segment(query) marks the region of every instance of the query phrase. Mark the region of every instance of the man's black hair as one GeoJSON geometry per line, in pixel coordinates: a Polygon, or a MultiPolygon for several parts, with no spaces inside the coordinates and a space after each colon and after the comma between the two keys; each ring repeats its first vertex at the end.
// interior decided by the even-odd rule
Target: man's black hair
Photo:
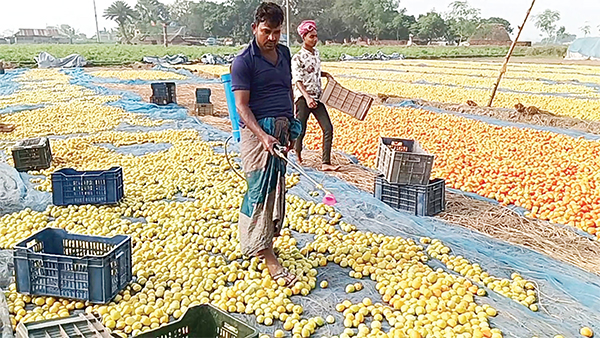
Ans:
{"type": "Polygon", "coordinates": [[[284,20],[284,13],[281,7],[275,3],[271,2],[262,2],[257,9],[255,15],[255,24],[257,25],[262,22],[266,22],[269,26],[274,27],[278,27],[282,25],[284,20]]]}

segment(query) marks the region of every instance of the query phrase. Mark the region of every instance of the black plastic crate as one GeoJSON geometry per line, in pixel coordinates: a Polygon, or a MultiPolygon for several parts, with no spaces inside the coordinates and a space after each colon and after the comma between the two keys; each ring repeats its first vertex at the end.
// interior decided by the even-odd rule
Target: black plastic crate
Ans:
{"type": "Polygon", "coordinates": [[[12,147],[12,154],[16,170],[21,172],[26,171],[40,170],[50,168],[52,160],[52,155],[49,140],[45,137],[37,138],[19,141],[16,145],[12,147]]]}
{"type": "Polygon", "coordinates": [[[72,234],[63,229],[53,228],[47,228],[38,232],[16,245],[14,251],[14,260],[17,291],[24,294],[44,296],[50,296],[87,301],[104,304],[109,302],[132,280],[132,257],[131,240],[129,236],[120,235],[110,238],[106,237],[72,234]]]}
{"type": "Polygon", "coordinates": [[[208,104],[212,102],[210,100],[211,96],[211,89],[209,88],[197,88],[196,91],[196,103],[203,104],[208,104]]]}
{"type": "Polygon", "coordinates": [[[16,338],[37,338],[60,337],[68,337],[91,338],[112,338],[110,331],[103,325],[100,318],[91,314],[86,313],[83,313],[66,318],[55,319],[26,323],[20,322],[15,332],[16,338]]]}
{"type": "Polygon", "coordinates": [[[386,204],[398,210],[406,211],[418,216],[433,216],[445,210],[445,180],[441,179],[435,179],[430,181],[428,185],[408,185],[391,183],[385,179],[382,175],[377,175],[375,182],[375,187],[374,196],[386,204]]]}
{"type": "Polygon", "coordinates": [[[211,305],[202,304],[188,309],[183,317],[174,322],[151,331],[146,332],[136,336],[136,338],[240,338],[255,338],[259,336],[257,330],[238,320],[230,315],[211,305]]]}
{"type": "Polygon", "coordinates": [[[416,184],[425,185],[429,182],[434,160],[434,155],[423,153],[416,153],[415,140],[381,137],[377,162],[378,171],[382,173],[387,180],[392,183],[407,184],[416,184]],[[402,142],[403,146],[407,148],[407,151],[399,151],[389,147],[396,141],[402,142]]]}
{"type": "Polygon", "coordinates": [[[124,195],[123,174],[121,167],[114,167],[108,170],[98,171],[77,171],[70,168],[58,170],[52,174],[52,188],[53,204],[58,206],[92,204],[118,204],[124,195]]]}
{"type": "Polygon", "coordinates": [[[155,104],[160,105],[166,105],[170,103],[176,103],[176,84],[173,82],[163,82],[159,83],[151,83],[152,93],[153,91],[150,101],[155,104]]]}

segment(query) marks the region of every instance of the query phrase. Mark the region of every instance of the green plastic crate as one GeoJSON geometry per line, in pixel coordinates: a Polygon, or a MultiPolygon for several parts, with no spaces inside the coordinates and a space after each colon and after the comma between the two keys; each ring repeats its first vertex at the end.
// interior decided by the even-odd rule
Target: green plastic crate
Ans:
{"type": "Polygon", "coordinates": [[[135,337],[137,338],[257,338],[259,335],[257,330],[238,320],[226,313],[210,305],[199,305],[188,309],[183,317],[172,323],[154,330],[146,332],[135,337]]]}

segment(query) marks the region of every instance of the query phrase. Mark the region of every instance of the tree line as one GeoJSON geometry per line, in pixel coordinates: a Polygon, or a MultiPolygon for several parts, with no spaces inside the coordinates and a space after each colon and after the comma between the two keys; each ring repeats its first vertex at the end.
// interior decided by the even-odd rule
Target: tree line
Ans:
{"type": "MultiPolygon", "coordinates": [[[[304,19],[314,19],[318,22],[320,39],[324,40],[343,41],[358,38],[382,40],[408,40],[411,34],[417,39],[427,42],[441,40],[453,43],[460,43],[467,40],[481,27],[491,24],[501,24],[510,34],[513,30],[509,21],[499,17],[482,18],[480,9],[473,7],[465,0],[452,1],[446,11],[438,12],[434,10],[417,16],[407,14],[406,8],[400,8],[400,0],[290,0],[290,27],[295,27],[304,19]]],[[[263,0],[226,0],[221,3],[204,0],[177,0],[171,5],[166,5],[157,0],[138,0],[134,7],[120,0],[111,4],[104,12],[104,17],[115,21],[119,27],[119,33],[126,44],[138,31],[147,34],[160,34],[166,25],[185,26],[188,35],[202,37],[230,37],[239,43],[246,43],[251,37],[250,25],[253,19],[254,10],[263,0]]],[[[545,23],[538,27],[550,35],[556,33],[553,26],[560,17],[544,15],[541,20],[545,23]]],[[[273,0],[281,5],[285,7],[285,0],[273,0]]],[[[292,33],[292,39],[297,39],[296,35],[292,33]]]]}

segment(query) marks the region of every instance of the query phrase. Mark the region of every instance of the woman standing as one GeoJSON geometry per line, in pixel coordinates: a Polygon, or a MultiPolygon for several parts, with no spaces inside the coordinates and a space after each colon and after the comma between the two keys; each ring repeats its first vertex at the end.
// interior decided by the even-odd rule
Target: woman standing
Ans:
{"type": "Polygon", "coordinates": [[[311,20],[305,20],[298,27],[298,32],[303,40],[303,45],[301,49],[292,59],[292,72],[296,110],[296,114],[302,125],[302,132],[295,144],[295,149],[299,162],[302,163],[302,159],[301,154],[303,146],[303,139],[306,132],[307,122],[311,113],[315,116],[323,132],[322,171],[334,171],[339,169],[339,166],[335,166],[331,164],[331,153],[333,137],[333,127],[325,105],[320,100],[322,92],[321,81],[321,77],[326,77],[332,79],[331,75],[321,71],[321,62],[318,50],[314,47],[318,44],[317,28],[315,22],[311,20]]]}

